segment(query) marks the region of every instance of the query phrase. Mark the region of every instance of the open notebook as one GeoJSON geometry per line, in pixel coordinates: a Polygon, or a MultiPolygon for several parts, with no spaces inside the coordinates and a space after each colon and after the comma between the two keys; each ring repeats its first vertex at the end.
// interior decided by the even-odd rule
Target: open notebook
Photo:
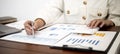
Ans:
{"type": "Polygon", "coordinates": [[[83,49],[87,47],[90,47],[94,50],[102,51],[106,50],[109,46],[109,45],[114,37],[114,36],[116,33],[117,32],[112,32],[98,31],[99,28],[97,28],[91,29],[86,26],[87,25],[83,25],[67,24],[56,24],[54,25],[53,25],[47,28],[40,31],[37,31],[35,35],[35,37],[26,35],[26,33],[27,32],[23,31],[22,32],[17,34],[11,35],[1,38],[1,39],[13,41],[25,43],[37,44],[42,45],[54,46],[57,47],[55,46],[59,47],[63,47],[63,45],[65,45],[72,46],[73,48],[77,47],[78,48],[83,48],[83,49]],[[83,46],[85,47],[80,47],[83,46]]]}

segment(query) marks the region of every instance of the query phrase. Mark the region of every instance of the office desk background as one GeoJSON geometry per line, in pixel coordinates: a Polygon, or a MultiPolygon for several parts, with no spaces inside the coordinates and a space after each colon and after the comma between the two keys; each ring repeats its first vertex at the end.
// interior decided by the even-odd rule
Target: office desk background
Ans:
{"type": "MultiPolygon", "coordinates": [[[[0,17],[5,16],[12,16],[18,18],[18,20],[23,20],[27,19],[26,20],[34,18],[37,14],[38,12],[39,14],[39,11],[43,6],[44,5],[48,2],[46,1],[50,1],[48,0],[9,0],[11,1],[7,0],[0,0],[0,17]]],[[[0,40],[0,54],[93,54],[93,52],[76,52],[64,50],[61,50],[49,49],[49,47],[36,45],[21,43],[14,42],[8,41],[0,40]]],[[[112,28],[108,29],[109,28],[100,29],[103,30],[109,30],[113,31],[117,30],[115,31],[120,31],[120,27],[119,29],[117,26],[115,30],[113,26],[112,28]]],[[[113,48],[112,46],[113,50],[110,50],[110,54],[111,53],[115,54],[114,53],[116,49],[113,49],[118,46],[116,46],[119,40],[119,38],[116,42],[114,47],[113,48]]]]}
{"type": "MultiPolygon", "coordinates": [[[[0,40],[0,54],[101,54],[103,53],[95,52],[90,52],[76,51],[65,50],[51,49],[47,46],[37,45],[25,43],[11,42],[13,41],[0,40]]],[[[110,27],[110,28],[105,29],[107,28],[102,28],[102,30],[106,30],[115,31],[120,31],[120,28],[119,30],[120,27],[110,27]]],[[[114,49],[110,49],[110,53],[113,53],[113,50],[117,50],[112,47],[114,49]]],[[[116,43],[119,43],[120,41],[118,42],[116,43]]],[[[118,38],[117,41],[119,40],[118,38]]]]}
{"type": "Polygon", "coordinates": [[[50,0],[0,0],[0,17],[6,16],[10,16],[18,18],[18,20],[23,20],[33,18],[38,15],[39,11],[40,9],[41,11],[41,8],[45,6],[50,0]]]}

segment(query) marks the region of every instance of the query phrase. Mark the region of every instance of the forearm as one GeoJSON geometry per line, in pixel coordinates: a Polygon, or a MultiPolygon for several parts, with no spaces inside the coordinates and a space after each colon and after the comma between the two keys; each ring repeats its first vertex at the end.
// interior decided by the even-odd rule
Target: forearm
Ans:
{"type": "Polygon", "coordinates": [[[34,21],[36,29],[40,29],[39,28],[44,26],[46,24],[44,20],[42,18],[38,18],[34,21]]]}
{"type": "Polygon", "coordinates": [[[112,19],[110,19],[114,24],[116,26],[120,26],[120,18],[116,18],[116,17],[112,19]]]}

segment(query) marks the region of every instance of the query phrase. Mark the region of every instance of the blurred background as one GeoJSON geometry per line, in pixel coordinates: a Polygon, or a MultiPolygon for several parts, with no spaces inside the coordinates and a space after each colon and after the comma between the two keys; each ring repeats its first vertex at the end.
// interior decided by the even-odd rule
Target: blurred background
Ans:
{"type": "Polygon", "coordinates": [[[10,16],[15,17],[19,20],[30,19],[31,18],[35,18],[33,17],[37,15],[37,12],[39,12],[40,8],[44,7],[44,5],[50,0],[0,0],[0,17],[6,16],[10,16]]]}

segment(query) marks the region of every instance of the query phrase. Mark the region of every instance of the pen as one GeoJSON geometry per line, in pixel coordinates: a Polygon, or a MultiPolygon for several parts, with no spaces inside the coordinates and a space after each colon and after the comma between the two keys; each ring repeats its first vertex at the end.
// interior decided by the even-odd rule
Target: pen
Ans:
{"type": "Polygon", "coordinates": [[[34,27],[34,22],[31,23],[32,34],[33,38],[35,38],[35,34],[34,27]]]}
{"type": "Polygon", "coordinates": [[[72,33],[75,34],[83,36],[89,36],[93,35],[93,34],[81,33],[72,33]]]}

